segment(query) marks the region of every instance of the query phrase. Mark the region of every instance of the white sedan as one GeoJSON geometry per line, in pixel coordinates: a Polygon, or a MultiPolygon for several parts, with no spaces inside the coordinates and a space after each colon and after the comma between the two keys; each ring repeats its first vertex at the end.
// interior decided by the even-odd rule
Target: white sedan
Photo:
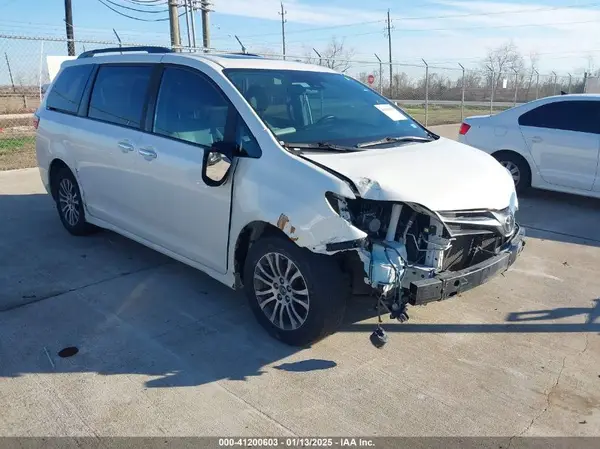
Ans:
{"type": "Polygon", "coordinates": [[[549,97],[530,102],[494,115],[476,116],[465,119],[459,131],[459,141],[477,148],[494,156],[512,174],[518,193],[530,187],[558,191],[600,198],[600,174],[598,170],[600,151],[600,94],[574,94],[549,97]]]}

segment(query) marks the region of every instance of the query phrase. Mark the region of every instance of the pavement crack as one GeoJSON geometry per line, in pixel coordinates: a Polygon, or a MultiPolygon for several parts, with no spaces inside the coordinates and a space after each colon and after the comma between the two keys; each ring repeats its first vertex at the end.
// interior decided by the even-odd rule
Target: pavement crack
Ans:
{"type": "Polygon", "coordinates": [[[516,437],[520,437],[530,430],[536,421],[540,418],[547,412],[550,407],[550,403],[551,397],[559,383],[564,369],[567,357],[565,356],[562,360],[562,364],[555,381],[549,389],[546,395],[546,406],[535,416],[531,420],[527,426],[517,435],[512,436],[509,440],[508,449],[510,449],[513,441],[516,437]]]}
{"type": "Polygon", "coordinates": [[[580,355],[584,354],[587,350],[589,345],[589,340],[590,334],[588,333],[587,332],[585,340],[585,344],[584,349],[578,354],[580,355]]]}
{"type": "Polygon", "coordinates": [[[37,303],[47,299],[55,298],[56,297],[94,286],[126,276],[139,273],[145,271],[147,271],[174,263],[172,262],[166,262],[160,264],[141,268],[136,270],[132,270],[119,273],[113,276],[76,287],[62,290],[38,297],[24,303],[14,304],[4,308],[0,308],[0,312],[7,312],[37,303]]]}

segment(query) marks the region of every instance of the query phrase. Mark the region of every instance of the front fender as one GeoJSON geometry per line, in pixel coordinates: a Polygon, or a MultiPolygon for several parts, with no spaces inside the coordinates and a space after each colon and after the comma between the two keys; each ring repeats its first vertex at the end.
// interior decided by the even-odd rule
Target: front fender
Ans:
{"type": "Polygon", "coordinates": [[[270,164],[261,163],[263,160],[241,160],[235,172],[231,225],[232,242],[236,242],[233,236],[238,236],[248,224],[256,221],[268,223],[278,228],[300,247],[304,247],[314,252],[325,253],[333,253],[325,248],[328,244],[365,238],[366,234],[338,215],[332,208],[326,198],[326,192],[331,191],[345,197],[355,197],[346,182],[307,161],[285,157],[278,165],[288,164],[292,166],[285,170],[269,170],[270,164]]]}

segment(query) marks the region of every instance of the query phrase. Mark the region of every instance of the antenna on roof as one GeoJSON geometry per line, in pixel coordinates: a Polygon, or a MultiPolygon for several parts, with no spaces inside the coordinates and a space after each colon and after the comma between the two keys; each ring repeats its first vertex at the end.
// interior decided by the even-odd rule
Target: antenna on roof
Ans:
{"type": "Polygon", "coordinates": [[[241,47],[243,53],[246,54],[246,48],[241,41],[237,35],[234,35],[235,39],[237,40],[241,47]]]}

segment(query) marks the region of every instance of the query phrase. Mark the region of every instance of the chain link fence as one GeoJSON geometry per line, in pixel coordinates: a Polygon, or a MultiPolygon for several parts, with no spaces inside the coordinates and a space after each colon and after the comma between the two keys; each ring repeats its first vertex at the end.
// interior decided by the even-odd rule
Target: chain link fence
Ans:
{"type": "MultiPolygon", "coordinates": [[[[420,122],[428,126],[449,123],[458,123],[466,116],[496,112],[538,98],[568,92],[583,92],[584,81],[582,77],[562,76],[555,74],[540,74],[535,71],[494,73],[489,70],[465,68],[461,65],[445,66],[429,64],[424,60],[422,64],[387,63],[382,61],[365,59],[292,55],[286,55],[284,59],[322,65],[347,74],[356,78],[394,101],[420,122]]],[[[39,105],[47,85],[51,80],[52,74],[48,64],[48,57],[67,56],[67,40],[62,37],[41,37],[0,35],[0,137],[33,136],[32,114],[39,105]]],[[[75,41],[76,53],[100,48],[124,46],[155,45],[169,46],[167,35],[162,39],[154,36],[137,42],[95,41],[75,41]]],[[[273,53],[264,53],[265,57],[283,59],[284,55],[273,53]]],[[[180,51],[203,51],[182,47],[180,51]]],[[[211,53],[219,53],[219,49],[211,49],[211,53]]]]}

